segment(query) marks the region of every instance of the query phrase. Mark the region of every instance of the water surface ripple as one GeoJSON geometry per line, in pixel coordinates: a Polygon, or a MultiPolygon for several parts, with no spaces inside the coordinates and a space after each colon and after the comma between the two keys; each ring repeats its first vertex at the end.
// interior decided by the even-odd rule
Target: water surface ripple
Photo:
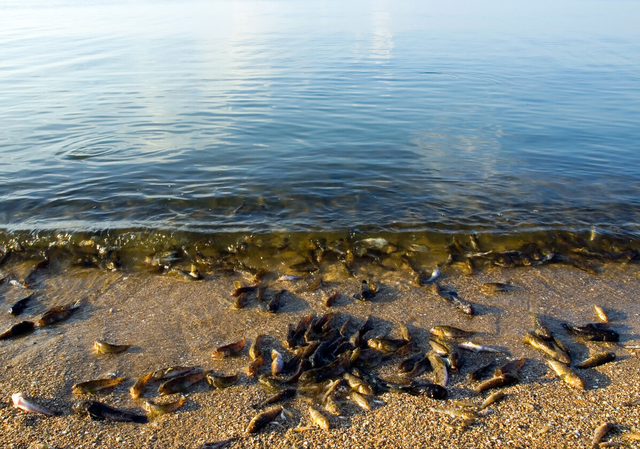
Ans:
{"type": "Polygon", "coordinates": [[[514,233],[536,230],[596,228],[640,236],[640,52],[639,3],[626,1],[456,2],[428,2],[251,2],[3,2],[0,7],[0,227],[9,230],[95,230],[138,227],[205,232],[245,231],[250,232],[365,229],[384,231],[460,231],[514,233]]]}

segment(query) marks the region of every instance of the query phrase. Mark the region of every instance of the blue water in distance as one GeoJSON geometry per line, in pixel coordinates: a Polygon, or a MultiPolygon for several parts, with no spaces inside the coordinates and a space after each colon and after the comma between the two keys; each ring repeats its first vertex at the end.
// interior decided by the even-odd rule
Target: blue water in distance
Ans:
{"type": "Polygon", "coordinates": [[[352,2],[322,1],[191,2],[173,1],[137,2],[28,2],[0,1],[0,228],[11,230],[92,230],[140,227],[211,232],[240,231],[367,229],[496,232],[514,233],[543,229],[602,229],[640,236],[640,2],[636,1],[396,1],[352,2]]]}

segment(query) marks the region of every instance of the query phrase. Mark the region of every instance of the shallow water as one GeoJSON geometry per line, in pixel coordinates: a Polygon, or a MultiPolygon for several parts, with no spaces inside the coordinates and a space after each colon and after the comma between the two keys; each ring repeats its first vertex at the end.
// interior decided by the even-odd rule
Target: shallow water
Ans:
{"type": "Polygon", "coordinates": [[[640,221],[640,31],[635,22],[640,4],[628,1],[548,2],[378,2],[374,3],[302,2],[5,2],[1,3],[0,50],[0,228],[12,231],[86,231],[148,229],[169,233],[348,232],[521,234],[559,229],[586,232],[592,229],[636,239],[640,221]]]}

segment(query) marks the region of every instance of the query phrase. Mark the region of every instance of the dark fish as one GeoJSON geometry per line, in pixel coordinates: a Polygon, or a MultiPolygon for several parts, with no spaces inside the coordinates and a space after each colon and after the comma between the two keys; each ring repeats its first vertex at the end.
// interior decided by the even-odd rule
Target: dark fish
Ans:
{"type": "Polygon", "coordinates": [[[233,437],[228,439],[216,442],[206,443],[205,443],[199,448],[202,449],[222,449],[229,445],[230,444],[238,440],[238,438],[237,437],[233,437]]]}
{"type": "Polygon", "coordinates": [[[507,283],[491,282],[493,283],[484,283],[480,288],[481,291],[486,294],[493,294],[501,292],[505,292],[515,289],[511,284],[507,283]]]}
{"type": "Polygon", "coordinates": [[[406,385],[399,386],[400,391],[406,392],[412,395],[417,396],[422,394],[432,399],[443,400],[447,398],[448,392],[446,388],[440,385],[422,381],[423,382],[414,381],[410,385],[406,385]]]}
{"type": "Polygon", "coordinates": [[[281,304],[280,303],[280,299],[286,291],[286,290],[283,289],[276,293],[272,299],[268,302],[266,307],[266,311],[270,313],[276,313],[279,309],[281,304]]]}
{"type": "Polygon", "coordinates": [[[95,401],[82,401],[73,406],[73,410],[77,412],[86,412],[94,420],[101,420],[113,422],[123,422],[146,423],[148,422],[148,417],[119,410],[102,403],[95,401]]]}
{"type": "Polygon", "coordinates": [[[326,307],[332,307],[336,300],[338,300],[340,297],[340,293],[338,292],[336,292],[331,295],[326,297],[324,301],[326,307]]]}
{"type": "Polygon", "coordinates": [[[616,354],[612,352],[606,352],[602,353],[598,353],[590,357],[579,364],[576,365],[577,368],[590,368],[598,366],[612,361],[616,359],[616,354]]]}
{"type": "Polygon", "coordinates": [[[525,357],[520,359],[516,359],[509,362],[505,364],[496,370],[494,374],[496,376],[502,376],[507,374],[511,374],[517,377],[519,371],[525,363],[525,357]]]}
{"type": "Polygon", "coordinates": [[[54,307],[45,312],[37,323],[39,327],[42,327],[53,324],[57,322],[62,321],[70,317],[80,306],[80,301],[75,303],[54,307]]]}
{"type": "Polygon", "coordinates": [[[486,372],[487,372],[495,365],[495,361],[493,361],[489,363],[485,365],[484,365],[470,373],[469,374],[468,376],[469,380],[476,381],[480,380],[486,372]]]}
{"type": "Polygon", "coordinates": [[[237,342],[222,346],[213,351],[212,355],[214,359],[221,359],[227,357],[235,356],[239,354],[243,349],[247,340],[244,338],[237,342]]]}
{"type": "Polygon", "coordinates": [[[353,297],[358,300],[365,301],[367,301],[374,298],[376,294],[376,290],[375,289],[371,289],[367,281],[362,279],[361,284],[361,290],[360,294],[355,294],[353,297]]]}
{"type": "Polygon", "coordinates": [[[32,332],[35,328],[35,324],[30,321],[23,321],[12,326],[7,330],[0,335],[0,340],[2,340],[20,336],[28,334],[32,332]]]}
{"type": "Polygon", "coordinates": [[[297,390],[292,388],[286,388],[288,389],[281,390],[277,392],[263,401],[257,404],[251,405],[255,409],[259,409],[264,407],[264,406],[272,404],[292,398],[297,394],[297,390]]]}
{"type": "Polygon", "coordinates": [[[249,433],[255,433],[262,429],[262,428],[276,419],[280,414],[283,410],[283,406],[277,406],[273,408],[260,413],[255,416],[250,422],[247,427],[246,432],[249,433]]]}
{"type": "Polygon", "coordinates": [[[35,295],[30,295],[25,298],[21,299],[8,309],[8,312],[12,315],[17,316],[21,314],[27,307],[30,300],[34,298],[35,295]]]}
{"type": "Polygon", "coordinates": [[[402,374],[408,373],[413,370],[415,365],[421,360],[425,358],[425,354],[426,353],[422,352],[406,359],[401,362],[397,370],[402,374]]]}
{"type": "Polygon", "coordinates": [[[602,323],[591,323],[581,326],[574,326],[564,323],[563,322],[563,327],[571,334],[593,341],[617,342],[619,339],[619,334],[613,330],[604,328],[602,323]]]}

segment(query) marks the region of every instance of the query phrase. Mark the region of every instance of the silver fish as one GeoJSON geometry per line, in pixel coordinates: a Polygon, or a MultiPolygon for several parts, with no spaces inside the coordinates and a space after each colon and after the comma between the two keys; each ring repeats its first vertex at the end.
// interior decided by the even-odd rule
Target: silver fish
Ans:
{"type": "Polygon", "coordinates": [[[62,412],[52,410],[32,402],[25,399],[23,393],[16,393],[12,395],[13,405],[17,408],[21,409],[27,412],[46,415],[47,416],[57,416],[62,415],[62,412]]]}

